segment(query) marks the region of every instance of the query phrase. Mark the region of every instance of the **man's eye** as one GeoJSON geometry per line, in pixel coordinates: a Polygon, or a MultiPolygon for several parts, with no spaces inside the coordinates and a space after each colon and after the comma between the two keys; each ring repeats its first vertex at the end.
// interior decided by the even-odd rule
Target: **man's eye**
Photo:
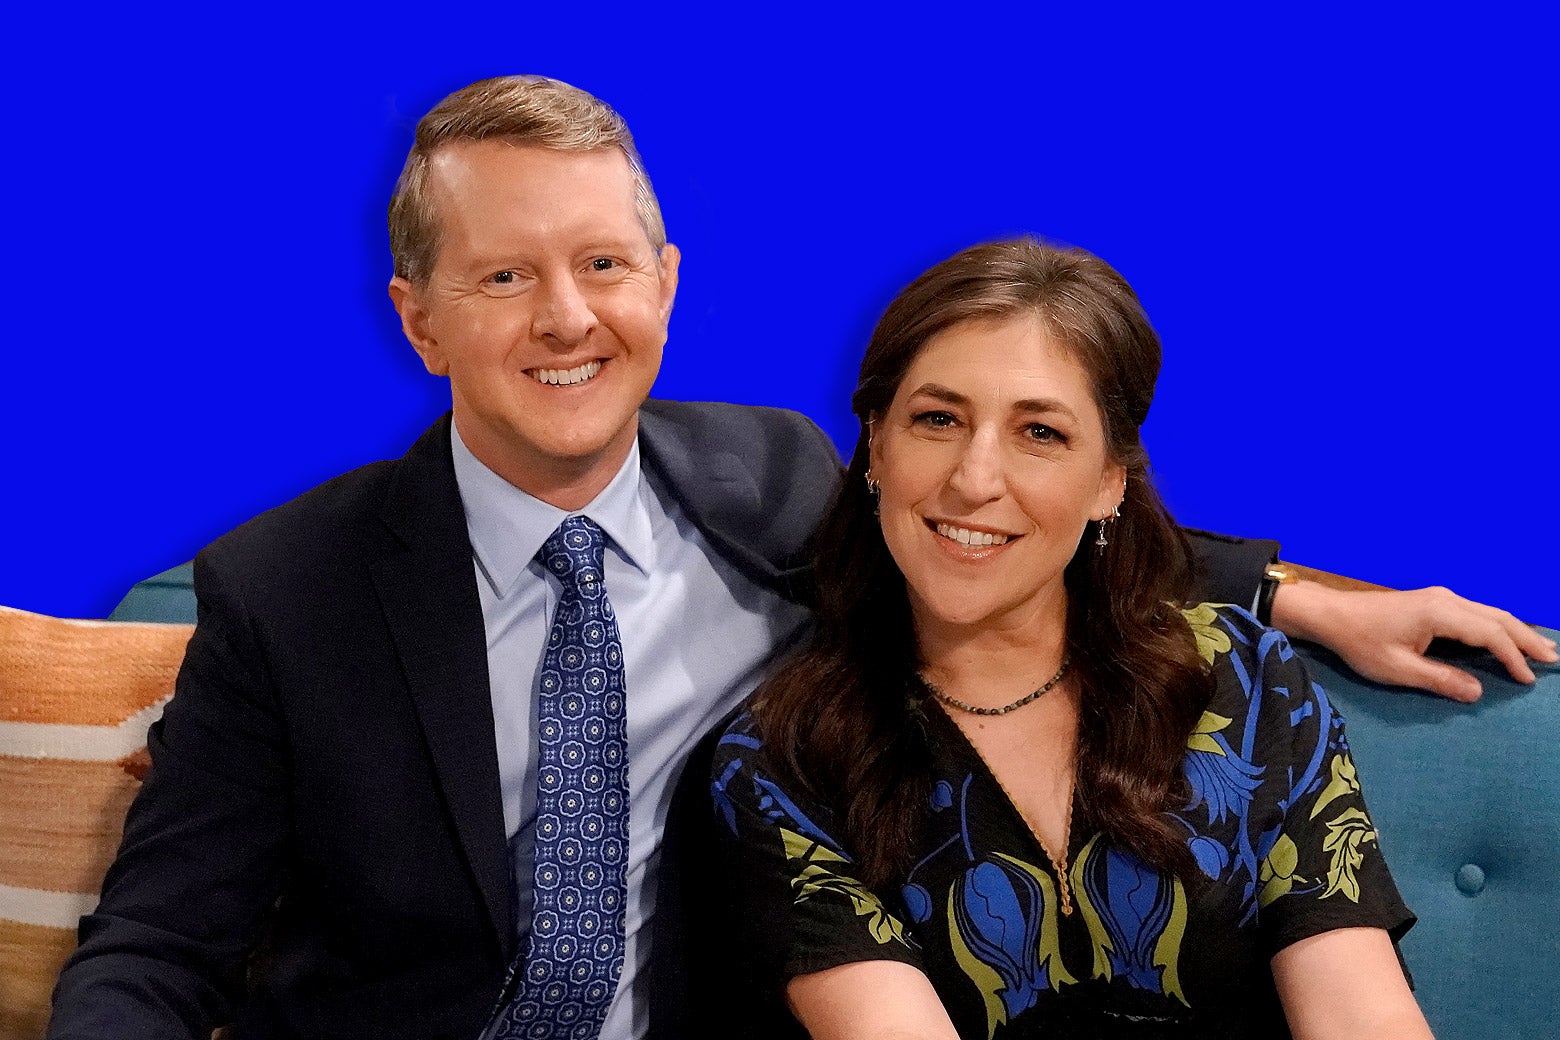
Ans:
{"type": "Polygon", "coordinates": [[[507,285],[514,284],[516,277],[515,272],[509,270],[505,270],[493,274],[490,279],[493,283],[501,285],[507,285]]]}
{"type": "Polygon", "coordinates": [[[592,260],[590,264],[592,270],[600,272],[609,270],[616,266],[616,262],[610,258],[603,257],[599,257],[592,260]]]}

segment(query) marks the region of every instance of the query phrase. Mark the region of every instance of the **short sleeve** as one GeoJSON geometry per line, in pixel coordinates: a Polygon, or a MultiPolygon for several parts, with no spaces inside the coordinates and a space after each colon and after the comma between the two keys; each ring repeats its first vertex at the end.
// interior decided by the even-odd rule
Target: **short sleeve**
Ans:
{"type": "Polygon", "coordinates": [[[715,815],[717,873],[726,879],[726,918],[737,933],[735,949],[746,950],[758,985],[779,993],[791,978],[853,962],[888,959],[923,967],[900,916],[856,878],[852,856],[832,836],[835,814],[827,807],[811,803],[783,788],[768,765],[750,715],[742,715],[721,736],[712,769],[711,793],[715,815]]]}
{"type": "MultiPolygon", "coordinates": [[[[1269,955],[1301,939],[1342,927],[1380,927],[1398,940],[1415,921],[1392,880],[1346,739],[1344,719],[1282,634],[1252,622],[1244,634],[1251,661],[1249,693],[1255,718],[1254,758],[1262,770],[1262,813],[1250,838],[1261,857],[1255,890],[1260,934],[1269,955]]],[[[1251,620],[1241,611],[1238,621],[1251,620]]]]}

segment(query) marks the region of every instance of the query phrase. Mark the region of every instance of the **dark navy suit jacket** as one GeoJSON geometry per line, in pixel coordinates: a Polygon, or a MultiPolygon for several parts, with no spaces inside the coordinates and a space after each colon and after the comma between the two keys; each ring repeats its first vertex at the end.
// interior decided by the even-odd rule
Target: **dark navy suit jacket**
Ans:
{"type": "MultiPolygon", "coordinates": [[[[448,415],[401,458],[351,472],[251,521],[202,550],[193,566],[199,618],[173,699],[149,736],[153,767],[127,819],[124,842],[57,989],[51,1037],[206,1036],[213,1024],[232,1020],[234,1037],[475,1038],[491,1009],[514,951],[508,866],[482,618],[465,519],[452,467],[448,415]]],[[[756,580],[794,599],[806,589],[805,544],[838,485],[839,465],[831,442],[797,413],[724,405],[651,402],[640,413],[643,470],[655,488],[673,497],[718,552],[756,580]]],[[[676,1021],[676,1011],[656,1007],[657,1020],[676,1021]]]]}

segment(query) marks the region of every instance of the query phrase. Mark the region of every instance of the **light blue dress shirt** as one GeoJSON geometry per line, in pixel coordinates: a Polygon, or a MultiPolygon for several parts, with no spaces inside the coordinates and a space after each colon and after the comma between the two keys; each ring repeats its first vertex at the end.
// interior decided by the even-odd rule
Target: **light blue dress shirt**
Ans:
{"type": "Polygon", "coordinates": [[[586,515],[606,531],[605,582],[623,641],[627,692],[630,794],[630,848],[625,921],[626,949],[622,978],[601,1035],[604,1040],[629,1040],[646,1036],[649,947],[662,833],[679,768],[700,736],[756,686],[779,649],[789,647],[809,622],[807,610],[752,582],[719,556],[675,503],[658,495],[642,473],[637,440],[617,475],[590,504],[571,513],[544,503],[506,481],[475,458],[452,426],[453,463],[472,545],[485,631],[505,823],[513,868],[517,934],[523,950],[531,916],[537,758],[537,680],[560,586],[534,559],[543,542],[568,515],[586,515]]]}

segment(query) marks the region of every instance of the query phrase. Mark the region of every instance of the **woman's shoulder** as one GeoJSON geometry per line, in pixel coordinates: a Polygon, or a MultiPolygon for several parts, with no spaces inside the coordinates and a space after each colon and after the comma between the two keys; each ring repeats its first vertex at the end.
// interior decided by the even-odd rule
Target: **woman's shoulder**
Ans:
{"type": "Polygon", "coordinates": [[[1225,604],[1200,604],[1182,612],[1194,635],[1200,654],[1213,670],[1215,688],[1207,712],[1232,719],[1257,712],[1253,724],[1270,724],[1289,730],[1298,719],[1314,715],[1326,702],[1326,694],[1314,683],[1292,644],[1282,632],[1262,624],[1248,610],[1225,604]]]}
{"type": "Polygon", "coordinates": [[[712,777],[730,778],[738,773],[751,774],[756,770],[768,772],[767,759],[757,720],[750,705],[744,705],[728,722],[717,738],[711,767],[712,777]]]}
{"type": "Polygon", "coordinates": [[[740,832],[739,819],[745,815],[762,827],[789,829],[832,847],[839,847],[826,828],[833,828],[834,808],[818,801],[786,780],[788,770],[779,767],[764,742],[759,721],[750,704],[735,716],[718,738],[709,776],[711,797],[719,814],[733,834],[740,832]]]}
{"type": "Polygon", "coordinates": [[[1199,652],[1205,661],[1217,671],[1224,667],[1243,665],[1247,667],[1291,664],[1296,655],[1294,648],[1283,632],[1264,625],[1244,608],[1229,604],[1202,603],[1182,610],[1182,615],[1194,634],[1199,652]]]}

